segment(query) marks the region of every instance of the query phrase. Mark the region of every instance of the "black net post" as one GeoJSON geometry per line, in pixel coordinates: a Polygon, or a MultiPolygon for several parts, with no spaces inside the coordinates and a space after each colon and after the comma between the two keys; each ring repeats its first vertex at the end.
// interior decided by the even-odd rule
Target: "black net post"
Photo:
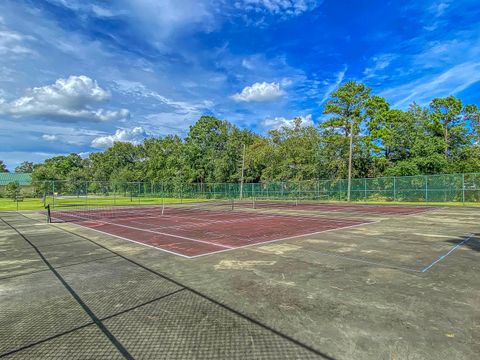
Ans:
{"type": "Polygon", "coordinates": [[[51,219],[51,213],[50,204],[47,204],[45,207],[47,211],[47,223],[51,223],[52,222],[51,219]]]}

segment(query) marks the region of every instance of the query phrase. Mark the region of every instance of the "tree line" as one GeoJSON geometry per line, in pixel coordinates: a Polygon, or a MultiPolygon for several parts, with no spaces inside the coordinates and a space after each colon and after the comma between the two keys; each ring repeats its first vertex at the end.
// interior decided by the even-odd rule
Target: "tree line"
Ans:
{"type": "Polygon", "coordinates": [[[71,182],[90,181],[128,182],[134,181],[191,183],[240,182],[244,144],[245,148],[245,160],[244,181],[249,182],[347,178],[351,161],[351,177],[403,176],[408,175],[471,172],[480,172],[480,111],[476,105],[464,105],[460,99],[453,96],[433,99],[427,107],[412,103],[407,110],[395,109],[383,98],[372,94],[372,90],[361,83],[348,81],[331,94],[323,109],[323,116],[318,125],[304,125],[299,117],[290,124],[270,131],[264,136],[245,129],[241,129],[229,122],[210,116],[203,116],[191,127],[185,138],[174,135],[146,139],[139,145],[119,141],[103,152],[92,153],[84,159],[77,154],[53,157],[40,164],[22,163],[23,168],[32,167],[34,181],[53,180],[66,180],[71,182]]]}

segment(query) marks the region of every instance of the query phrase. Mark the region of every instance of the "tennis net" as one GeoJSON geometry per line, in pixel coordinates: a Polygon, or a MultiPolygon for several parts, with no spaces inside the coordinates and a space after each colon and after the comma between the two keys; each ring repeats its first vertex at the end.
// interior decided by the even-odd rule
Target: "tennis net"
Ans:
{"type": "Polygon", "coordinates": [[[164,203],[152,205],[123,205],[101,204],[86,204],[82,203],[78,204],[65,204],[47,205],[47,218],[48,222],[76,222],[87,221],[104,220],[120,218],[136,218],[162,216],[173,216],[179,214],[186,214],[208,212],[217,212],[230,211],[234,209],[234,203],[232,199],[222,200],[215,199],[213,200],[203,200],[191,201],[180,203],[164,203]]]}
{"type": "Polygon", "coordinates": [[[284,208],[295,207],[299,205],[314,204],[319,204],[321,199],[309,197],[282,198],[266,197],[254,197],[252,200],[252,208],[256,209],[269,208],[284,208]]]}

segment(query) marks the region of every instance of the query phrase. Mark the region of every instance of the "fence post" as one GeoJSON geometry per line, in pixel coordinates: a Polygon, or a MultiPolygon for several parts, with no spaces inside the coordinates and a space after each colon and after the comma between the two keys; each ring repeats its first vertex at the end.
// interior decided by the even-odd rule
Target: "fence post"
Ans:
{"type": "Polygon", "coordinates": [[[465,205],[465,175],[466,174],[462,173],[462,204],[465,205]]]}
{"type": "Polygon", "coordinates": [[[366,203],[367,199],[367,178],[364,178],[364,200],[366,203]]]}
{"type": "Polygon", "coordinates": [[[425,201],[428,202],[428,177],[426,174],[425,179],[425,201]]]}
{"type": "Polygon", "coordinates": [[[394,175],[393,180],[393,201],[396,202],[396,178],[394,175]]]}
{"type": "Polygon", "coordinates": [[[43,184],[43,191],[44,189],[43,196],[43,205],[46,206],[47,198],[47,181],[44,181],[43,184]]]}

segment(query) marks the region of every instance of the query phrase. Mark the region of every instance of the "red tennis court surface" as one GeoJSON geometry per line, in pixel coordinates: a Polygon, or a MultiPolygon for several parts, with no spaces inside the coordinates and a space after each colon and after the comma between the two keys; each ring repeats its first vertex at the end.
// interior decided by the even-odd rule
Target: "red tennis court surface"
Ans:
{"type": "Polygon", "coordinates": [[[427,206],[415,206],[393,205],[380,205],[358,204],[338,204],[316,203],[309,203],[307,202],[295,204],[278,201],[273,201],[263,200],[256,202],[255,207],[258,208],[293,208],[297,210],[314,211],[345,212],[354,212],[367,213],[381,215],[412,215],[435,210],[439,207],[427,206]]]}
{"type": "MultiPolygon", "coordinates": [[[[162,214],[155,208],[144,208],[140,211],[132,212],[130,216],[124,216],[93,220],[87,219],[75,219],[76,224],[127,240],[153,247],[178,255],[190,258],[244,247],[254,245],[309,235],[331,230],[361,225],[371,221],[322,217],[267,214],[237,211],[209,211],[193,210],[187,211],[183,214],[162,214]]],[[[72,214],[56,213],[55,218],[61,221],[71,221],[72,214]]]]}

